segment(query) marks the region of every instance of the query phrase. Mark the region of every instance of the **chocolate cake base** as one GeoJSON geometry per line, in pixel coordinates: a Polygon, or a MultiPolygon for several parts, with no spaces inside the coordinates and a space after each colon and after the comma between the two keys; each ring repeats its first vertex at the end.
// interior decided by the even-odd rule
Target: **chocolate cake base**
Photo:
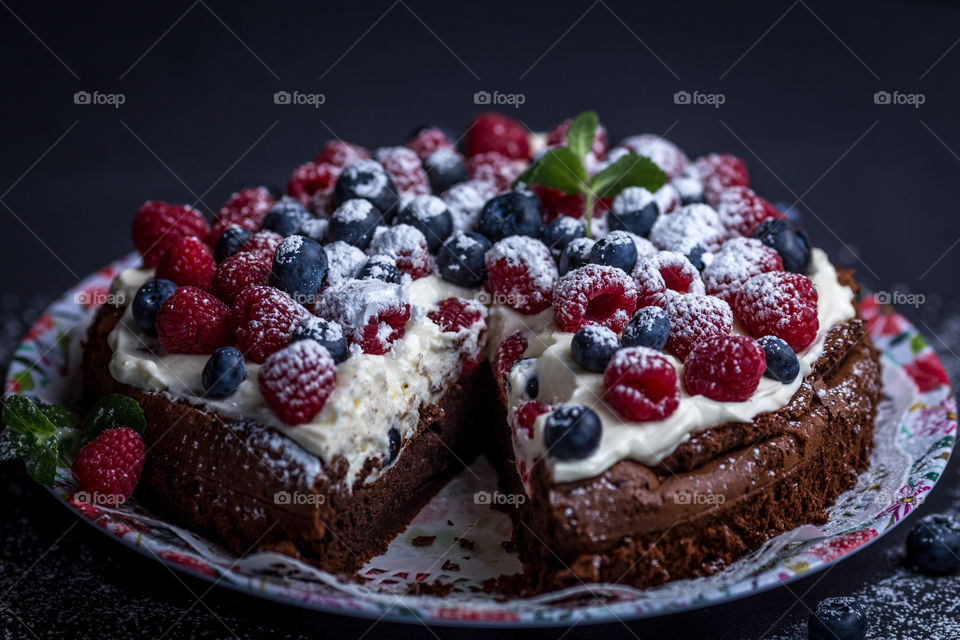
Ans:
{"type": "Polygon", "coordinates": [[[86,396],[93,399],[118,391],[139,401],[147,418],[146,444],[149,452],[136,497],[149,509],[242,555],[257,550],[274,550],[300,558],[330,572],[354,573],[369,559],[384,552],[391,541],[446,482],[475,457],[483,446],[481,434],[489,433],[492,379],[485,367],[477,367],[444,396],[441,402],[422,411],[416,433],[405,442],[397,460],[370,484],[361,480],[380,468],[381,460],[368,459],[353,487],[346,487],[347,460],[340,457],[324,468],[319,459],[288,438],[262,424],[227,420],[184,401],[159,393],[146,392],[115,381],[108,368],[112,353],[106,338],[124,313],[122,309],[106,306],[100,310],[88,332],[83,359],[86,396]]]}

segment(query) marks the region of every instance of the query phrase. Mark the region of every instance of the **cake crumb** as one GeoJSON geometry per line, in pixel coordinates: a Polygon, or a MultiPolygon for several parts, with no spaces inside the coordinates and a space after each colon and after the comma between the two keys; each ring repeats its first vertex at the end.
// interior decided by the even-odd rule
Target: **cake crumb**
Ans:
{"type": "Polygon", "coordinates": [[[416,536],[411,541],[412,545],[416,547],[424,547],[432,545],[436,538],[436,536],[416,536]]]}

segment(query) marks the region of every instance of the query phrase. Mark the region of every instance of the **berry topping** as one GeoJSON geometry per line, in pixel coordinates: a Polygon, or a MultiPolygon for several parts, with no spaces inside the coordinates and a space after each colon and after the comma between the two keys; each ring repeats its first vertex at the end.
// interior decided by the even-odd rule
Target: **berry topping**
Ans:
{"type": "Polygon", "coordinates": [[[580,404],[566,403],[557,406],[546,420],[544,431],[544,442],[548,454],[559,460],[575,460],[587,458],[599,447],[602,433],[602,425],[600,419],[594,411],[580,404]]]}
{"type": "Polygon", "coordinates": [[[309,422],[322,410],[336,386],[336,367],[332,358],[325,348],[314,340],[300,340],[269,356],[259,370],[258,381],[260,390],[267,404],[282,421],[290,425],[297,425],[309,422]]]}
{"type": "Polygon", "coordinates": [[[782,271],[783,267],[780,256],[774,251],[758,240],[738,237],[728,241],[714,257],[710,265],[705,267],[702,274],[704,285],[707,293],[719,297],[732,305],[736,294],[745,283],[753,276],[772,271],[782,271]]]}
{"type": "Polygon", "coordinates": [[[532,439],[534,435],[534,423],[540,415],[551,412],[551,406],[541,401],[528,401],[514,411],[514,423],[516,431],[525,435],[528,439],[532,439]]]}
{"type": "Polygon", "coordinates": [[[769,272],[755,276],[746,282],[736,297],[734,308],[738,320],[748,332],[755,336],[773,335],[786,341],[796,352],[800,352],[812,343],[819,329],[817,310],[818,293],[810,279],[800,274],[783,272],[769,272]]]}
{"type": "Polygon", "coordinates": [[[666,343],[670,329],[670,320],[665,310],[657,306],[647,306],[638,310],[623,331],[621,338],[624,347],[646,347],[661,351],[666,343]]]}
{"type": "Polygon", "coordinates": [[[440,248],[437,254],[437,263],[440,274],[443,279],[458,285],[471,287],[480,285],[486,276],[485,254],[492,248],[490,241],[479,233],[459,231],[447,239],[440,248]]]}
{"type": "Polygon", "coordinates": [[[235,224],[231,224],[225,228],[218,238],[214,246],[214,259],[218,264],[237,253],[242,245],[248,241],[252,236],[253,232],[240,226],[235,224]]]}
{"type": "Polygon", "coordinates": [[[452,216],[443,200],[433,195],[416,195],[401,209],[395,221],[399,224],[408,224],[420,230],[426,239],[430,253],[435,253],[440,246],[450,235],[453,231],[453,221],[452,216]]]}
{"type": "Polygon", "coordinates": [[[468,156],[489,152],[497,152],[509,158],[516,159],[529,159],[530,151],[526,128],[519,122],[503,115],[491,112],[480,115],[469,125],[465,138],[465,149],[468,156]]]}
{"type": "Polygon", "coordinates": [[[321,152],[316,159],[316,163],[326,163],[341,169],[345,168],[362,160],[370,159],[370,152],[358,145],[338,140],[331,140],[326,142],[321,152]]]}
{"type": "Polygon", "coordinates": [[[467,180],[467,168],[463,156],[452,149],[443,148],[435,150],[422,161],[433,193],[441,193],[448,190],[456,184],[467,180]]]}
{"type": "Polygon", "coordinates": [[[313,217],[309,211],[298,201],[289,197],[285,197],[276,203],[265,216],[262,226],[263,229],[275,232],[282,236],[289,236],[298,232],[304,223],[313,217]]]}
{"type": "Polygon", "coordinates": [[[202,382],[206,396],[212,398],[225,398],[234,394],[247,375],[243,353],[234,347],[227,346],[216,349],[205,364],[202,373],[202,382]]]}
{"type": "Polygon", "coordinates": [[[368,248],[368,253],[375,255],[380,254],[393,258],[400,272],[408,275],[413,279],[418,279],[429,275],[433,269],[433,261],[428,250],[426,239],[421,231],[412,226],[403,224],[390,227],[377,227],[368,248]]]}
{"type": "Polygon", "coordinates": [[[624,231],[613,231],[597,240],[593,246],[588,259],[590,263],[616,267],[627,273],[632,271],[637,261],[638,255],[637,246],[634,241],[632,235],[624,231]]]}
{"type": "Polygon", "coordinates": [[[344,202],[333,212],[328,230],[328,237],[331,242],[342,241],[356,246],[362,249],[366,248],[378,224],[383,222],[384,218],[380,210],[368,200],[354,198],[344,202]]]}
{"type": "Polygon", "coordinates": [[[492,295],[494,303],[501,304],[528,315],[539,313],[550,306],[553,290],[558,278],[557,268],[546,246],[538,240],[525,236],[516,235],[505,238],[494,244],[484,257],[488,275],[484,288],[492,295]]]}
{"type": "Polygon", "coordinates": [[[328,287],[322,294],[315,307],[318,316],[340,324],[350,344],[358,344],[366,354],[382,355],[387,352],[395,341],[403,337],[411,311],[406,292],[402,286],[375,280],[350,280],[328,287]]]}
{"type": "Polygon", "coordinates": [[[862,607],[851,597],[835,597],[822,600],[808,619],[808,640],[865,640],[867,629],[866,614],[862,607]]]}
{"type": "Polygon", "coordinates": [[[145,332],[151,335],[156,335],[156,326],[157,316],[161,307],[177,288],[176,284],[167,280],[155,279],[147,282],[139,288],[132,302],[132,314],[139,327],[145,332]]]}
{"type": "Polygon", "coordinates": [[[331,284],[355,277],[359,269],[367,261],[367,255],[359,248],[344,242],[338,242],[327,243],[324,247],[328,262],[327,283],[331,284]]]}
{"type": "Polygon", "coordinates": [[[304,221],[298,231],[298,234],[308,237],[322,243],[326,242],[329,230],[330,222],[330,218],[319,218],[313,217],[304,221]]]}
{"type": "Polygon", "coordinates": [[[468,181],[455,185],[442,194],[442,198],[447,205],[453,217],[454,227],[458,230],[469,231],[476,228],[482,208],[486,201],[495,196],[497,192],[490,184],[478,181],[468,181]]]}
{"type": "Polygon", "coordinates": [[[726,232],[716,213],[710,206],[702,204],[692,204],[683,207],[675,213],[660,216],[651,229],[650,240],[660,249],[686,253],[681,249],[697,243],[711,251],[718,250],[726,238],[726,232]]]}
{"type": "Polygon", "coordinates": [[[333,203],[334,187],[341,169],[330,164],[322,163],[308,162],[296,168],[289,179],[287,186],[287,194],[303,205],[310,208],[318,213],[323,213],[329,211],[333,203]]]}
{"type": "Polygon", "coordinates": [[[733,335],[721,335],[707,338],[696,344],[684,360],[684,386],[690,395],[702,395],[712,400],[723,402],[742,402],[747,400],[755,391],[766,368],[764,350],[753,340],[745,336],[733,335]]]}
{"type": "Polygon", "coordinates": [[[697,158],[694,162],[694,166],[699,175],[707,202],[712,203],[716,202],[721,192],[728,188],[736,186],[749,186],[749,176],[746,166],[742,160],[730,154],[718,154],[714,153],[697,158]]]}
{"type": "Polygon", "coordinates": [[[261,363],[271,354],[281,349],[289,344],[291,334],[297,323],[307,315],[307,311],[286,294],[279,290],[268,286],[252,286],[242,290],[235,300],[232,313],[238,348],[254,362],[261,363]]]}
{"type": "Polygon", "coordinates": [[[584,237],[584,225],[580,220],[567,216],[560,216],[545,226],[540,233],[540,239],[549,249],[555,260],[559,260],[562,253],[566,246],[575,239],[584,237]]]}
{"type": "Polygon", "coordinates": [[[806,233],[792,221],[774,218],[762,221],[754,230],[753,237],[774,250],[781,256],[784,270],[796,273],[808,273],[810,269],[811,251],[811,245],[806,233]]]}
{"type": "Polygon", "coordinates": [[[595,243],[593,239],[582,237],[571,240],[563,250],[558,261],[558,269],[560,275],[564,275],[589,263],[590,254],[595,243]]]}
{"type": "Polygon", "coordinates": [[[231,226],[235,225],[252,232],[260,228],[265,216],[274,203],[274,198],[266,187],[249,187],[233,193],[217,214],[213,227],[205,239],[210,244],[215,244],[224,230],[231,226]]]}
{"type": "Polygon", "coordinates": [[[512,366],[522,359],[528,347],[528,340],[522,331],[516,331],[504,340],[499,345],[494,356],[492,366],[495,379],[499,385],[503,385],[506,376],[512,366]]]}
{"type": "Polygon", "coordinates": [[[466,162],[467,177],[471,180],[488,184],[497,194],[507,191],[523,171],[524,166],[522,162],[514,160],[495,152],[488,152],[469,157],[466,162]]]}
{"type": "Polygon", "coordinates": [[[575,332],[584,326],[590,324],[602,325],[617,333],[621,332],[627,324],[636,307],[637,293],[633,280],[621,270],[613,267],[592,264],[588,264],[561,277],[557,283],[553,302],[557,325],[561,331],[575,332]]]}
{"type": "Polygon", "coordinates": [[[301,340],[313,340],[317,342],[327,350],[337,365],[349,358],[348,342],[341,327],[337,324],[328,320],[311,315],[307,315],[298,322],[291,333],[290,341],[295,342],[301,340]]]}
{"type": "Polygon", "coordinates": [[[157,316],[157,333],[161,344],[168,353],[208,354],[229,343],[231,338],[231,319],[230,308],[212,295],[201,289],[190,286],[179,287],[163,304],[157,316]]]}
{"type": "Polygon", "coordinates": [[[462,329],[466,329],[483,320],[485,313],[484,307],[477,302],[455,297],[437,301],[436,309],[432,310],[427,314],[428,318],[438,325],[443,332],[458,332],[462,329]]]}
{"type": "Polygon", "coordinates": [[[641,260],[631,274],[637,286],[638,294],[637,306],[641,308],[647,306],[656,306],[665,308],[669,290],[684,294],[689,293],[704,294],[704,287],[700,275],[695,266],[682,254],[670,251],[663,251],[641,260]]]}
{"type": "Polygon", "coordinates": [[[625,148],[639,155],[650,159],[671,179],[682,174],[689,165],[689,160],[680,148],[673,143],[655,134],[641,134],[628,137],[621,141],[618,146],[625,148]]]}
{"type": "Polygon", "coordinates": [[[382,165],[372,160],[364,160],[349,166],[343,170],[336,182],[335,191],[335,204],[339,206],[352,199],[361,199],[369,201],[389,221],[396,213],[399,207],[399,198],[397,188],[382,165]]]}
{"type": "Polygon", "coordinates": [[[604,371],[609,361],[620,348],[620,341],[616,333],[606,327],[595,325],[588,325],[583,327],[574,334],[571,344],[571,354],[574,361],[584,370],[599,373],[604,371]]]}
{"type": "Polygon", "coordinates": [[[672,364],[663,356],[651,349],[643,347],[628,347],[615,352],[604,372],[605,401],[622,417],[631,421],[649,421],[662,420],[671,415],[679,406],[680,389],[676,371],[672,364]]]}
{"type": "Polygon", "coordinates": [[[238,253],[249,252],[256,253],[271,260],[272,259],[277,247],[284,238],[277,233],[265,230],[254,233],[238,250],[238,253]]]}
{"type": "Polygon", "coordinates": [[[490,199],[484,206],[480,214],[478,226],[479,231],[494,242],[509,236],[521,235],[535,237],[539,235],[542,217],[542,213],[539,200],[532,192],[511,191],[490,199]]]}
{"type": "Polygon", "coordinates": [[[788,384],[794,381],[799,373],[799,361],[793,349],[782,339],[772,336],[763,336],[757,342],[764,351],[766,362],[765,376],[783,383],[788,384]]]}
{"type": "Polygon", "coordinates": [[[403,199],[417,195],[430,194],[430,189],[428,180],[419,158],[415,152],[405,147],[385,147],[376,150],[376,158],[381,164],[395,186],[399,196],[403,199]]]}
{"type": "Polygon", "coordinates": [[[396,284],[402,284],[402,275],[397,266],[396,260],[389,256],[385,255],[374,255],[367,259],[360,267],[356,275],[356,279],[360,280],[371,279],[382,280],[380,281],[396,284]]]}
{"type": "Polygon", "coordinates": [[[428,127],[421,127],[405,145],[410,149],[422,160],[428,158],[431,154],[440,149],[449,150],[453,150],[454,145],[452,141],[445,131],[437,127],[428,127]]]}
{"type": "Polygon", "coordinates": [[[175,205],[162,202],[147,201],[137,212],[132,225],[132,239],[134,245],[143,258],[143,262],[146,267],[155,267],[167,249],[184,237],[195,236],[203,239],[208,234],[208,226],[201,214],[191,207],[184,205],[175,205]]]}
{"type": "Polygon", "coordinates": [[[613,202],[608,219],[608,225],[611,230],[622,230],[631,232],[640,236],[647,236],[660,215],[660,206],[652,193],[643,187],[628,187],[619,193],[613,202]]]}
{"type": "Polygon", "coordinates": [[[286,238],[277,246],[272,265],[272,283],[279,289],[287,293],[300,304],[306,305],[311,304],[326,282],[328,270],[328,260],[324,248],[316,241],[303,236],[295,235],[286,238]]]}
{"type": "Polygon", "coordinates": [[[930,575],[946,575],[954,573],[960,568],[960,523],[949,517],[938,513],[923,517],[907,537],[907,562],[914,570],[930,575]]]}
{"type": "Polygon", "coordinates": [[[229,305],[233,304],[237,295],[248,286],[259,285],[265,285],[269,283],[272,264],[272,260],[263,254],[255,252],[243,252],[228,258],[218,267],[211,286],[211,292],[220,299],[229,305]]]}
{"type": "Polygon", "coordinates": [[[682,205],[704,202],[703,186],[697,175],[696,169],[689,167],[683,174],[676,177],[670,183],[674,188],[680,198],[682,205]]]}
{"type": "Polygon", "coordinates": [[[144,464],[146,448],[143,439],[137,431],[124,425],[103,432],[93,440],[82,447],[78,453],[72,468],[73,475],[83,490],[95,498],[99,503],[114,505],[125,502],[132,494],[139,481],[144,464]]]}
{"type": "Polygon", "coordinates": [[[711,296],[692,293],[678,295],[668,293],[666,310],[671,326],[665,349],[683,362],[694,347],[705,339],[716,336],[724,336],[730,333],[733,323],[733,314],[729,305],[721,299],[711,296]]]}
{"type": "Polygon", "coordinates": [[[738,234],[742,236],[751,237],[757,226],[766,219],[785,217],[772,204],[755,194],[749,187],[738,186],[728,188],[721,192],[716,203],[716,211],[721,222],[730,234],[738,234]]]}
{"type": "Polygon", "coordinates": [[[168,248],[161,258],[156,269],[156,277],[168,280],[182,286],[193,286],[203,289],[209,289],[217,266],[210,248],[198,238],[191,236],[179,239],[168,248]]]}

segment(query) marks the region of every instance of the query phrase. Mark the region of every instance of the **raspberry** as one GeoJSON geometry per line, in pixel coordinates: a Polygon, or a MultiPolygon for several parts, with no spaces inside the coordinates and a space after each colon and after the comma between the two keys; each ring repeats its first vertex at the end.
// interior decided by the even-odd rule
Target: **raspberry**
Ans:
{"type": "Polygon", "coordinates": [[[811,280],[800,274],[778,271],[755,275],[746,282],[736,296],[734,307],[737,319],[751,335],[758,337],[773,335],[787,342],[798,354],[813,342],[819,329],[817,310],[818,294],[811,280]]]}
{"type": "Polygon", "coordinates": [[[708,205],[696,203],[684,207],[672,214],[659,216],[651,229],[650,236],[651,242],[660,249],[683,252],[683,248],[698,244],[710,251],[718,250],[726,238],[727,233],[715,211],[708,205]]]}
{"type": "Polygon", "coordinates": [[[723,190],[719,195],[716,205],[716,211],[721,222],[729,233],[752,238],[755,229],[763,221],[770,218],[786,218],[772,204],[755,194],[749,187],[741,186],[735,186],[723,190]]]}
{"type": "Polygon", "coordinates": [[[84,491],[107,504],[116,504],[124,502],[131,496],[139,481],[145,460],[145,444],[139,433],[131,428],[123,426],[107,430],[82,447],[78,453],[72,468],[73,475],[84,491]]]}
{"type": "Polygon", "coordinates": [[[204,290],[189,285],[177,289],[162,305],[157,317],[157,331],[160,343],[168,353],[208,354],[220,347],[229,344],[231,339],[231,314],[228,306],[204,290]]]}
{"type": "Polygon", "coordinates": [[[370,152],[358,145],[337,140],[331,140],[326,142],[321,152],[316,159],[316,164],[328,164],[341,169],[360,161],[371,158],[370,152]]]}
{"type": "Polygon", "coordinates": [[[212,247],[226,228],[232,225],[236,225],[253,232],[260,228],[267,213],[274,204],[274,199],[265,187],[249,187],[232,194],[225,204],[220,208],[210,232],[206,237],[206,242],[212,247]]]}
{"type": "Polygon", "coordinates": [[[456,296],[438,301],[437,308],[428,312],[427,317],[435,323],[445,332],[456,332],[468,328],[483,319],[484,314],[482,306],[477,303],[456,296]]]}
{"type": "Polygon", "coordinates": [[[534,423],[539,416],[543,414],[551,412],[551,407],[546,403],[539,401],[528,401],[515,410],[514,417],[515,430],[524,433],[528,439],[534,438],[534,423]]]}
{"type": "Polygon", "coordinates": [[[376,228],[367,250],[370,255],[386,255],[394,259],[400,272],[407,274],[413,279],[418,279],[429,275],[433,270],[433,260],[429,253],[426,239],[422,232],[410,225],[401,224],[389,227],[381,226],[376,228]]]}
{"type": "Polygon", "coordinates": [[[667,301],[667,291],[671,290],[683,294],[687,293],[704,294],[704,286],[699,273],[690,261],[682,254],[670,251],[661,251],[654,255],[640,259],[631,274],[636,284],[638,293],[637,308],[652,306],[665,308],[667,301]]]}
{"type": "Polygon", "coordinates": [[[776,251],[766,246],[759,240],[743,238],[734,238],[726,243],[714,257],[713,261],[703,269],[702,276],[707,293],[718,297],[732,305],[737,292],[750,278],[761,273],[783,270],[782,260],[776,251]]]}
{"type": "Polygon", "coordinates": [[[636,287],[632,279],[621,270],[614,267],[591,264],[572,271],[560,278],[555,289],[553,302],[557,325],[561,331],[574,333],[584,326],[590,324],[605,326],[618,334],[625,328],[636,307],[637,295],[636,287]]]}
{"type": "Polygon", "coordinates": [[[549,307],[558,276],[557,268],[547,247],[541,241],[525,236],[510,236],[498,242],[485,254],[485,263],[488,273],[485,290],[493,296],[493,303],[503,304],[524,314],[530,315],[538,313],[549,307]]]}
{"type": "Polygon", "coordinates": [[[277,247],[284,238],[273,231],[263,230],[256,233],[239,248],[237,253],[251,252],[257,254],[262,257],[272,260],[277,247]]]}
{"type": "Polygon", "coordinates": [[[190,236],[205,237],[208,232],[208,225],[199,212],[187,205],[176,205],[160,202],[148,201],[137,212],[132,225],[132,236],[133,244],[143,258],[143,262],[146,267],[155,267],[166,250],[179,239],[190,236]]]}
{"type": "Polygon", "coordinates": [[[627,347],[616,352],[608,364],[604,373],[605,401],[622,417],[631,421],[649,421],[662,420],[671,415],[679,406],[680,390],[676,370],[672,364],[655,350],[644,347],[627,347]]]}
{"type": "Polygon", "coordinates": [[[655,134],[642,134],[628,137],[621,141],[618,147],[624,148],[641,156],[649,158],[671,179],[681,175],[690,163],[683,151],[673,143],[655,134]]]}
{"type": "Polygon", "coordinates": [[[350,280],[328,287],[322,294],[315,306],[316,313],[323,318],[339,324],[350,342],[359,345],[365,353],[381,355],[389,351],[393,343],[404,336],[411,309],[406,291],[402,286],[372,279],[364,280],[350,280]]]}
{"type": "Polygon", "coordinates": [[[749,175],[745,164],[741,159],[729,154],[718,154],[714,153],[698,158],[694,161],[694,166],[699,175],[707,202],[712,204],[716,202],[721,192],[725,189],[736,186],[749,186],[749,175]]]}
{"type": "Polygon", "coordinates": [[[470,125],[465,135],[465,150],[467,157],[488,152],[497,152],[508,158],[527,160],[530,156],[530,151],[526,128],[519,122],[497,113],[490,112],[478,116],[470,125]]]}
{"type": "Polygon", "coordinates": [[[694,346],[709,337],[729,334],[732,328],[733,316],[730,306],[722,300],[712,296],[691,293],[689,294],[668,294],[666,308],[671,327],[665,349],[683,361],[694,346]]]}
{"type": "MultiPolygon", "coordinates": [[[[555,189],[533,184],[530,188],[540,199],[544,214],[543,219],[544,225],[558,218],[565,216],[579,219],[583,217],[585,212],[585,206],[583,196],[579,194],[568,194],[555,189]]],[[[613,199],[609,198],[595,200],[593,214],[595,220],[605,214],[612,206],[613,199]]]]}
{"type": "Polygon", "coordinates": [[[708,337],[694,347],[684,361],[684,385],[689,395],[702,395],[712,400],[723,402],[744,402],[755,392],[766,367],[764,351],[755,341],[745,336],[733,335],[708,337]]]}
{"type": "Polygon", "coordinates": [[[516,331],[504,340],[498,347],[494,356],[492,366],[496,382],[502,387],[506,375],[514,364],[523,358],[528,347],[528,339],[522,331],[516,331]]]}
{"type": "Polygon", "coordinates": [[[517,161],[499,153],[490,151],[469,157],[467,161],[467,174],[469,179],[487,183],[493,186],[498,194],[510,189],[513,182],[522,172],[525,167],[524,163],[517,161]]]}
{"type": "MultiPolygon", "coordinates": [[[[548,147],[559,146],[566,146],[566,140],[567,132],[572,121],[573,120],[568,118],[548,132],[546,143],[548,147]]],[[[590,152],[598,160],[602,160],[606,155],[608,144],[607,131],[601,123],[597,128],[596,132],[590,152]]]]}
{"type": "Polygon", "coordinates": [[[170,246],[160,259],[156,269],[155,277],[171,281],[182,286],[193,286],[203,289],[209,289],[217,266],[210,248],[195,236],[181,238],[170,246]]]}
{"type": "Polygon", "coordinates": [[[336,387],[336,366],[328,351],[314,340],[302,340],[294,343],[268,357],[259,371],[258,378],[259,389],[267,404],[282,421],[290,425],[297,425],[309,422],[321,411],[336,387]]]}
{"type": "Polygon", "coordinates": [[[268,285],[272,264],[272,260],[257,252],[243,252],[230,257],[223,261],[216,270],[211,287],[211,292],[229,305],[233,304],[237,296],[246,287],[256,285],[268,285]]]}
{"type": "Polygon", "coordinates": [[[233,306],[232,315],[238,348],[254,362],[263,363],[267,357],[288,345],[291,333],[299,321],[308,315],[307,311],[286,294],[272,287],[259,285],[246,287],[236,296],[233,306]]]}
{"type": "Polygon", "coordinates": [[[332,208],[334,187],[341,169],[331,164],[308,162],[296,168],[289,179],[287,186],[287,193],[305,206],[318,213],[329,212],[332,208]]]}
{"type": "Polygon", "coordinates": [[[453,143],[443,131],[437,128],[429,127],[423,129],[407,142],[406,146],[417,154],[421,161],[425,160],[435,151],[439,149],[454,149],[453,143]]]}
{"type": "Polygon", "coordinates": [[[426,174],[416,153],[405,147],[385,147],[376,150],[376,158],[393,182],[400,197],[405,198],[420,195],[430,194],[430,188],[426,174]]]}

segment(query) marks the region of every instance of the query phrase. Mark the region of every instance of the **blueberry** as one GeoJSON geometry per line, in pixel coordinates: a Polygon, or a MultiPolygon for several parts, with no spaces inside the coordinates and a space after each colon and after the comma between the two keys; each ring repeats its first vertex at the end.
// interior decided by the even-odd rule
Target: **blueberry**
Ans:
{"type": "Polygon", "coordinates": [[[290,337],[291,342],[308,339],[316,341],[328,351],[335,363],[339,364],[349,358],[349,349],[346,337],[340,325],[334,322],[311,315],[308,315],[295,326],[290,337]]]}
{"type": "Polygon", "coordinates": [[[584,237],[584,225],[582,221],[568,216],[561,216],[546,225],[540,232],[540,240],[550,249],[555,261],[559,260],[563,251],[569,243],[578,238],[584,237]]]}
{"type": "Polygon", "coordinates": [[[788,202],[779,201],[773,203],[774,207],[781,212],[790,220],[797,224],[802,223],[802,213],[797,205],[795,205],[788,202]]]}
{"type": "Polygon", "coordinates": [[[202,382],[206,396],[213,398],[225,398],[234,394],[246,376],[246,368],[243,354],[237,348],[228,346],[216,349],[206,362],[202,372],[202,382]]]}
{"type": "Polygon", "coordinates": [[[660,215],[660,207],[652,193],[643,187],[627,187],[615,199],[611,207],[608,224],[610,229],[628,231],[644,237],[648,235],[654,224],[660,215]]]}
{"type": "Polygon", "coordinates": [[[671,326],[667,313],[661,307],[649,306],[640,309],[636,312],[624,330],[621,337],[623,346],[628,347],[646,347],[659,350],[664,348],[671,326]]]}
{"type": "Polygon", "coordinates": [[[327,255],[322,245],[310,238],[294,235],[286,238],[280,243],[275,251],[272,268],[272,283],[278,288],[286,292],[298,302],[304,305],[311,304],[325,284],[329,267],[327,255]]]}
{"type": "Polygon", "coordinates": [[[706,265],[704,258],[708,252],[701,244],[696,244],[691,248],[685,252],[685,256],[698,271],[703,271],[706,265]]]}
{"type": "Polygon", "coordinates": [[[229,225],[222,233],[216,243],[214,249],[214,258],[218,264],[227,258],[236,254],[239,249],[254,233],[237,225],[229,225]]]}
{"type": "Polygon", "coordinates": [[[960,566],[960,525],[952,518],[939,514],[934,514],[923,518],[907,537],[907,561],[915,570],[929,575],[945,575],[955,573],[960,566]]]}
{"type": "Polygon", "coordinates": [[[417,195],[410,200],[399,213],[395,223],[411,225],[421,231],[426,239],[429,252],[434,254],[453,231],[453,221],[452,216],[445,202],[438,197],[431,195],[417,195]]]}
{"type": "Polygon", "coordinates": [[[151,335],[156,335],[156,319],[161,306],[173,293],[177,289],[177,285],[170,281],[162,279],[155,279],[147,282],[139,288],[132,303],[132,313],[139,327],[145,332],[151,335]]]}
{"type": "Polygon", "coordinates": [[[310,213],[300,202],[288,197],[284,197],[274,204],[263,220],[262,229],[273,231],[283,236],[288,236],[298,232],[304,223],[313,217],[310,213]]]}
{"type": "Polygon", "coordinates": [[[431,153],[423,162],[424,167],[433,193],[442,193],[454,185],[467,179],[466,165],[462,155],[452,149],[442,148],[431,153]]]}
{"type": "Polygon", "coordinates": [[[388,464],[393,462],[397,457],[401,447],[401,436],[399,430],[393,426],[388,432],[389,447],[388,454],[388,464]]]}
{"type": "Polygon", "coordinates": [[[794,381],[799,373],[799,361],[793,349],[783,340],[774,336],[764,336],[757,341],[765,353],[766,363],[765,375],[770,378],[788,384],[794,381]]]}
{"type": "Polygon", "coordinates": [[[402,284],[402,277],[394,259],[389,256],[381,254],[369,257],[361,266],[356,275],[357,280],[375,279],[394,284],[402,284]]]}
{"type": "Polygon", "coordinates": [[[619,268],[629,274],[634,267],[638,258],[638,250],[633,238],[625,231],[613,231],[600,239],[594,244],[590,252],[588,260],[591,263],[610,266],[619,268]]]}
{"type": "Polygon", "coordinates": [[[820,602],[813,613],[808,617],[808,637],[812,640],[863,640],[866,636],[867,624],[865,612],[855,599],[847,597],[828,598],[820,602]]]}
{"type": "Polygon", "coordinates": [[[582,369],[592,372],[603,372],[612,357],[621,347],[620,340],[616,334],[608,328],[598,325],[588,325],[575,332],[571,342],[571,354],[573,359],[582,369]]]}
{"type": "Polygon", "coordinates": [[[525,392],[528,398],[532,399],[536,398],[539,392],[539,378],[535,375],[533,375],[528,378],[525,388],[525,392]]]}
{"type": "Polygon", "coordinates": [[[575,460],[589,457],[598,447],[601,439],[602,427],[600,419],[594,411],[580,404],[568,403],[559,405],[547,419],[544,432],[544,442],[549,454],[558,460],[575,460]]]}
{"type": "Polygon", "coordinates": [[[457,232],[446,240],[440,248],[437,255],[437,263],[440,274],[443,279],[462,286],[477,286],[483,282],[486,272],[484,256],[492,247],[491,242],[481,234],[474,232],[457,232]]]}
{"type": "Polygon", "coordinates": [[[753,237],[760,240],[766,245],[777,251],[783,262],[784,269],[791,272],[800,273],[809,273],[811,254],[811,245],[807,234],[796,224],[786,219],[770,218],[760,223],[754,231],[753,237]]]}
{"type": "Polygon", "coordinates": [[[539,200],[536,195],[531,192],[510,191],[493,198],[486,202],[481,211],[478,226],[479,231],[493,242],[495,242],[512,235],[524,235],[537,238],[541,226],[542,214],[542,208],[539,200]]]}
{"type": "Polygon", "coordinates": [[[589,257],[595,241],[589,238],[577,238],[569,243],[562,252],[558,262],[559,275],[562,275],[579,268],[589,263],[589,257]]]}
{"type": "Polygon", "coordinates": [[[396,188],[392,180],[380,164],[372,160],[363,160],[349,166],[342,171],[336,182],[334,191],[335,203],[339,206],[352,199],[363,199],[368,201],[381,212],[388,223],[393,217],[399,208],[399,199],[396,188]]]}
{"type": "Polygon", "coordinates": [[[327,234],[329,241],[342,241],[360,248],[365,249],[369,243],[377,226],[382,222],[381,212],[369,201],[361,199],[351,199],[341,204],[334,212],[331,218],[327,234]]]}

